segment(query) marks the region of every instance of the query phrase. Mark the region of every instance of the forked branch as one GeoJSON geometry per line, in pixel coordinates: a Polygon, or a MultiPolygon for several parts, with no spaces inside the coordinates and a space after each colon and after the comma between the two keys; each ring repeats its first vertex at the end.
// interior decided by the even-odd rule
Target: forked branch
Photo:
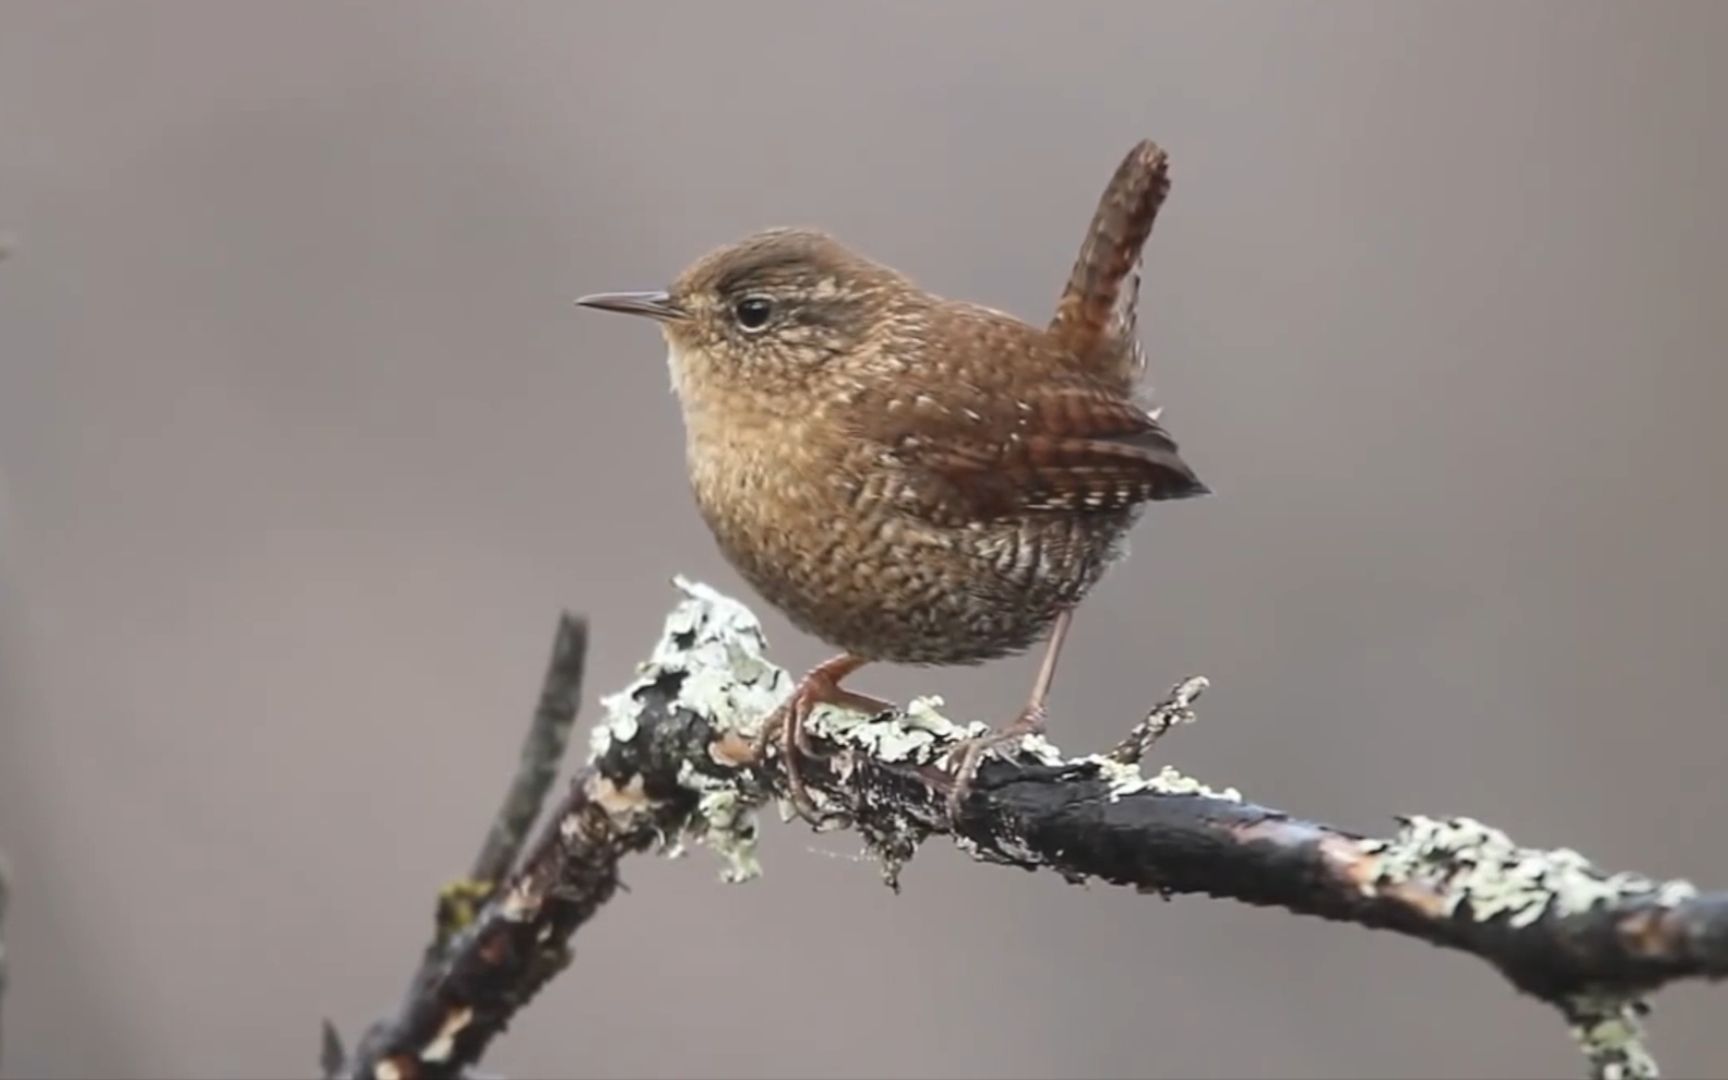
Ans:
{"type": "MultiPolygon", "coordinates": [[[[1186,718],[1205,681],[1191,678],[1109,753],[1070,758],[1041,737],[1027,738],[1016,759],[987,761],[958,822],[947,820],[944,753],[971,731],[944,718],[932,698],[878,718],[819,711],[811,725],[824,758],[806,777],[821,808],[861,836],[891,885],[922,842],[943,833],[978,860],[1128,886],[1153,894],[1206,894],[1391,931],[1482,957],[1520,989],[1561,1010],[1599,1077],[1654,1076],[1656,1066],[1642,1044],[1643,995],[1676,978],[1728,976],[1728,893],[1701,894],[1687,883],[1600,872],[1574,851],[1519,848],[1500,832],[1469,819],[1406,818],[1390,839],[1366,838],[1247,802],[1234,790],[1214,790],[1167,767],[1149,776],[1135,764],[1156,737],[1186,718]]],[[[608,716],[594,730],[590,754],[512,880],[430,956],[397,1015],[374,1026],[351,1061],[329,1044],[326,1071],[362,1077],[455,1076],[472,1066],[520,1008],[570,961],[569,938],[615,893],[622,856],[695,839],[718,852],[728,881],[755,877],[758,810],[785,796],[777,755],[757,756],[754,737],[792,682],[765,657],[764,635],[750,610],[702,585],[678,582],[685,595],[635,682],[604,701],[608,716]]]]}

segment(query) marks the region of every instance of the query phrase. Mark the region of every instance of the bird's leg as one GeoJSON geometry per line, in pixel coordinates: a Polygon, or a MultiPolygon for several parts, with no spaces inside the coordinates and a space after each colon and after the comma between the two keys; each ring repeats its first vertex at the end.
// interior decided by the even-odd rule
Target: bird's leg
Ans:
{"type": "Polygon", "coordinates": [[[849,654],[841,654],[818,665],[801,679],[786,702],[765,723],[758,745],[764,748],[770,741],[779,741],[784,762],[788,792],[796,812],[813,825],[821,823],[821,814],[810,798],[799,767],[800,757],[816,755],[804,725],[816,707],[823,704],[870,714],[893,710],[892,704],[842,688],[840,681],[867,663],[865,659],[849,654]]]}
{"type": "Polygon", "coordinates": [[[1046,706],[1059,656],[1071,623],[1071,610],[1064,610],[1056,617],[1030,697],[1025,708],[1014,721],[996,731],[961,742],[950,751],[951,759],[957,762],[947,804],[950,821],[957,821],[960,809],[967,798],[984,754],[995,747],[1043,731],[1046,717],[1046,706]]]}

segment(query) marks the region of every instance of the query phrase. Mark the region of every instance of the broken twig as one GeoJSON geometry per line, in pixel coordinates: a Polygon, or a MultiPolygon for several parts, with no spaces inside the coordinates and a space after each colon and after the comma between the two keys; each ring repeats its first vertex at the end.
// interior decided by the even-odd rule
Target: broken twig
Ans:
{"type": "MultiPolygon", "coordinates": [[[[819,752],[806,771],[811,794],[831,820],[858,833],[892,885],[922,842],[943,833],[979,861],[1057,872],[1069,881],[1102,881],[1160,895],[1201,894],[1388,930],[1483,958],[1523,991],[1557,1007],[1572,1026],[1596,1077],[1654,1076],[1637,1021],[1647,993],[1675,979],[1728,977],[1728,893],[1702,894],[1688,883],[1601,872],[1573,851],[1521,848],[1499,831],[1467,818],[1408,817],[1389,839],[1368,838],[1247,802],[1235,789],[1213,789],[1166,766],[1148,776],[1134,763],[1156,737],[1184,718],[1205,681],[1190,678],[1110,753],[1070,757],[1040,736],[1027,736],[1010,758],[987,759],[957,822],[944,812],[952,777],[939,764],[958,741],[985,728],[947,720],[937,699],[917,699],[898,712],[873,717],[819,708],[809,725],[819,752]]],[[[727,881],[755,877],[758,810],[786,798],[778,754],[758,757],[754,738],[792,683],[766,656],[762,629],[747,608],[701,585],[679,581],[684,593],[651,657],[630,685],[604,701],[608,716],[594,731],[588,760],[510,883],[453,939],[431,977],[415,985],[398,1016],[376,1027],[348,1071],[364,1077],[457,1076],[476,1062],[517,1011],[571,959],[567,940],[615,893],[622,856],[696,840],[717,852],[727,881]]]]}

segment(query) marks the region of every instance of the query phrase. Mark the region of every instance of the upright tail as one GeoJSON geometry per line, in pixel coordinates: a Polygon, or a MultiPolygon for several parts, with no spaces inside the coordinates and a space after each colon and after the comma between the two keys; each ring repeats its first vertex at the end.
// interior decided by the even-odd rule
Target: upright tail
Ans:
{"type": "Polygon", "coordinates": [[[1099,374],[1126,380],[1138,375],[1141,354],[1137,339],[1136,314],[1142,250],[1169,189],[1167,154],[1154,143],[1144,139],[1127,154],[1106,186],[1049,329],[1072,353],[1097,365],[1099,374]]]}

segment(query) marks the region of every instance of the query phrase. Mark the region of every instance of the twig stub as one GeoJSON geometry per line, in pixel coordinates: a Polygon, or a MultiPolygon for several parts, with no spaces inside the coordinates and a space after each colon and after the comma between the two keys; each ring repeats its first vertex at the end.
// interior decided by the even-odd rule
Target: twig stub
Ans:
{"type": "MultiPolygon", "coordinates": [[[[1562,1010],[1600,1076],[1639,1077],[1649,1061],[1634,1023],[1645,993],[1675,979],[1728,977],[1728,894],[1700,894],[1688,884],[1599,871],[1574,852],[1527,849],[1470,819],[1409,818],[1396,836],[1374,840],[1253,804],[1232,789],[1215,790],[1168,767],[1149,777],[1123,759],[1184,716],[1204,680],[1188,680],[1111,754],[1069,757],[1042,737],[1027,737],[1013,757],[987,760],[958,823],[944,812],[949,779],[939,763],[956,742],[982,727],[948,721],[937,699],[916,700],[899,713],[870,717],[818,709],[809,726],[822,754],[806,778],[821,807],[858,831],[892,882],[925,838],[945,832],[977,859],[1168,894],[1202,894],[1389,930],[1482,957],[1524,991],[1562,1010]]],[[[617,862],[627,853],[700,841],[721,855],[723,877],[742,881],[759,873],[755,849],[758,810],[785,794],[777,759],[750,753],[754,736],[791,683],[767,658],[761,629],[747,608],[703,586],[679,581],[685,595],[634,683],[604,701],[608,716],[593,732],[590,757],[507,889],[488,904],[392,1021],[375,1029],[352,1062],[354,1076],[454,1076],[475,1062],[516,1011],[569,960],[568,939],[617,890],[617,862]]]]}

